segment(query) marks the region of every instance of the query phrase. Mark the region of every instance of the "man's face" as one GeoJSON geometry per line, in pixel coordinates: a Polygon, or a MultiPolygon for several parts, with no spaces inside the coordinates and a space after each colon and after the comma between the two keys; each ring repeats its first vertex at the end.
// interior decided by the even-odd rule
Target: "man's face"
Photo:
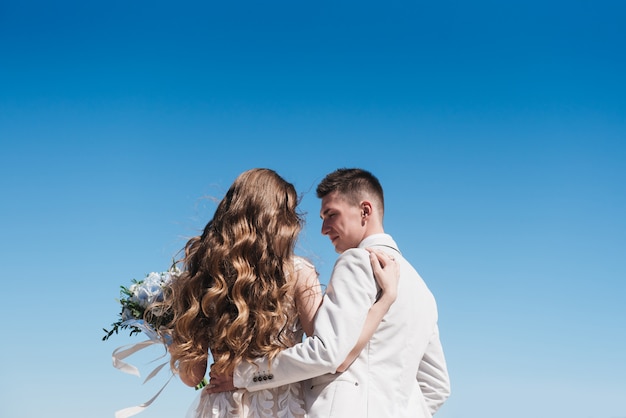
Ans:
{"type": "Polygon", "coordinates": [[[333,192],[322,198],[322,203],[320,213],[323,222],[321,231],[323,235],[328,235],[332,243],[335,248],[336,252],[341,253],[348,249],[357,247],[364,237],[365,231],[361,208],[358,206],[352,205],[340,196],[337,192],[333,192]]]}

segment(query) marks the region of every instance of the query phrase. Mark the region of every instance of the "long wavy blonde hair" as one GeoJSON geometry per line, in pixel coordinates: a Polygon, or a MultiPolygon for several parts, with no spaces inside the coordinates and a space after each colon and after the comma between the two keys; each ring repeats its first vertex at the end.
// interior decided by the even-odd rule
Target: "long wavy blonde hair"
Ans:
{"type": "Polygon", "coordinates": [[[297,210],[299,200],[295,188],[271,169],[256,168],[239,175],[217,207],[213,219],[208,222],[201,236],[192,237],[184,247],[184,257],[180,261],[182,273],[173,281],[166,294],[165,303],[173,315],[173,344],[170,349],[172,367],[177,371],[180,364],[196,364],[201,361],[207,362],[210,351],[213,358],[212,371],[216,373],[230,373],[241,361],[262,356],[272,358],[281,350],[293,344],[291,332],[297,320],[293,299],[293,260],[295,243],[303,224],[303,218],[297,210]]]}

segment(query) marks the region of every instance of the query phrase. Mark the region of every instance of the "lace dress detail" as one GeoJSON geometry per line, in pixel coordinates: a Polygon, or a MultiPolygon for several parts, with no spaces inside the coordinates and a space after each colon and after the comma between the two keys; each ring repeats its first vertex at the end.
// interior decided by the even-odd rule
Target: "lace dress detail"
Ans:
{"type": "Polygon", "coordinates": [[[209,394],[203,391],[199,397],[192,406],[187,416],[189,418],[232,418],[236,417],[245,418],[306,418],[302,388],[300,383],[294,383],[276,388],[251,392],[242,389],[235,391],[216,394],[209,394]]]}
{"type": "MultiPolygon", "coordinates": [[[[209,394],[203,390],[191,406],[187,414],[187,418],[306,418],[303,389],[300,382],[290,384],[271,389],[249,392],[244,389],[214,394],[209,394]]],[[[298,321],[290,332],[290,341],[294,344],[302,340],[303,334],[302,328],[298,321]]],[[[298,271],[306,265],[311,266],[309,262],[297,256],[294,260],[294,270],[298,271]]]]}

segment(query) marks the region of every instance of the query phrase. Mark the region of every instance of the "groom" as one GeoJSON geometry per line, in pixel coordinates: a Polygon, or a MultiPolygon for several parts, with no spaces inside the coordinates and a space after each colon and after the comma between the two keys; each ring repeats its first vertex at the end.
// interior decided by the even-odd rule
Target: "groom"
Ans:
{"type": "Polygon", "coordinates": [[[335,265],[322,303],[315,319],[315,333],[301,343],[282,351],[269,365],[266,358],[256,359],[255,364],[243,363],[234,372],[234,386],[254,391],[310,379],[304,383],[309,417],[430,418],[450,395],[450,383],[438,329],[436,301],[419,274],[401,254],[392,237],[384,233],[383,224],[384,205],[383,190],[377,178],[367,171],[359,169],[339,169],[327,175],[317,187],[317,195],[321,200],[322,233],[329,237],[339,255],[335,265]],[[357,341],[369,309],[376,299],[377,289],[366,247],[376,247],[395,257],[400,265],[398,296],[367,345],[346,371],[337,373],[338,368],[357,341]]]}

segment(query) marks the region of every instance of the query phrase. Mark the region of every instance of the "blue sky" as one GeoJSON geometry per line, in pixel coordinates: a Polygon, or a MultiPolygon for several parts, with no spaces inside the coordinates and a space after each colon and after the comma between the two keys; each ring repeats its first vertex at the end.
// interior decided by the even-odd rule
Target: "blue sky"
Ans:
{"type": "MultiPolygon", "coordinates": [[[[0,5],[0,235],[0,258],[4,275],[0,313],[6,318],[3,371],[0,375],[0,415],[8,417],[112,417],[115,410],[145,402],[158,390],[166,375],[147,383],[113,369],[110,354],[116,347],[143,340],[120,335],[102,343],[102,329],[117,320],[119,287],[152,271],[165,270],[176,253],[210,218],[215,207],[207,197],[220,197],[240,172],[253,167],[271,167],[297,186],[308,221],[297,251],[312,258],[326,283],[336,256],[320,229],[315,185],[325,174],[339,167],[360,166],[377,174],[386,191],[386,228],[427,282],[438,300],[442,338],[449,364],[453,395],[436,416],[495,418],[626,418],[626,215],[626,60],[624,56],[626,7],[619,1],[407,2],[151,2],[3,1],[0,5]]],[[[175,379],[142,417],[182,417],[196,393],[175,379]]],[[[134,362],[147,372],[157,351],[138,356],[134,362]]]]}

